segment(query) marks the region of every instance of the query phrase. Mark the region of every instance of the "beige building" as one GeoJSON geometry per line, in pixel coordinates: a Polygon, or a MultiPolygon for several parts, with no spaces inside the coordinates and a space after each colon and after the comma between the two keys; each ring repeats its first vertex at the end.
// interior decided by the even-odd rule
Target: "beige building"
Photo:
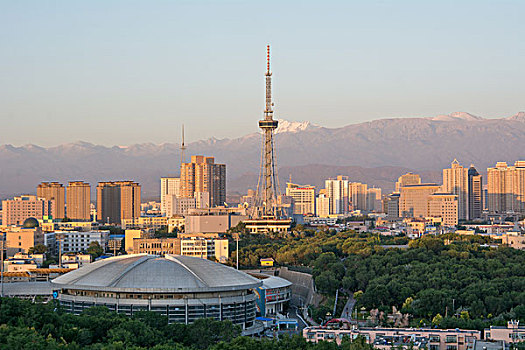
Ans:
{"type": "Polygon", "coordinates": [[[448,193],[434,193],[428,197],[428,217],[441,218],[443,226],[454,226],[458,224],[458,199],[457,195],[448,193]]]}
{"type": "Polygon", "coordinates": [[[100,222],[116,224],[121,224],[122,219],[131,219],[140,217],[141,192],[141,188],[139,184],[132,181],[118,181],[114,182],[99,182],[97,188],[97,220],[100,222]]]}
{"type": "Polygon", "coordinates": [[[121,219],[121,228],[125,230],[132,228],[148,229],[153,230],[160,230],[164,228],[167,228],[168,224],[168,218],[166,217],[150,216],[152,217],[146,216],[147,217],[142,217],[126,219],[121,219]]]}
{"type": "Polygon", "coordinates": [[[170,195],[166,197],[166,216],[171,217],[175,215],[184,215],[188,213],[192,209],[197,209],[197,201],[193,196],[189,197],[178,197],[174,195],[170,195]]]}
{"type": "Polygon", "coordinates": [[[326,193],[326,189],[321,189],[319,195],[316,199],[316,216],[319,217],[325,217],[323,218],[329,217],[331,210],[330,205],[331,207],[331,202],[329,197],[328,197],[326,193]]]}
{"type": "Polygon", "coordinates": [[[90,212],[91,196],[91,188],[89,184],[81,181],[74,181],[68,183],[67,190],[67,217],[72,220],[79,221],[89,221],[91,218],[90,212]]]}
{"type": "Polygon", "coordinates": [[[400,187],[399,214],[402,217],[426,217],[428,214],[428,197],[434,193],[438,192],[440,189],[439,185],[431,183],[424,183],[422,184],[405,185],[400,187]]]}
{"type": "Polygon", "coordinates": [[[199,257],[205,259],[209,259],[213,258],[222,263],[225,263],[228,259],[229,256],[228,241],[227,239],[214,239],[199,237],[193,237],[189,238],[185,238],[181,239],[181,255],[191,256],[195,257],[199,257]]]}
{"type": "Polygon", "coordinates": [[[395,192],[400,192],[401,188],[402,187],[408,185],[416,185],[421,184],[421,179],[419,175],[410,172],[406,174],[399,177],[398,180],[395,185],[395,192]]]}
{"type": "Polygon", "coordinates": [[[514,166],[509,166],[504,162],[498,162],[495,167],[487,169],[487,184],[488,188],[487,199],[487,206],[490,213],[503,213],[512,212],[525,214],[525,161],[516,161],[514,166]]]}
{"type": "Polygon", "coordinates": [[[507,327],[501,326],[490,326],[490,328],[484,330],[485,338],[486,340],[499,341],[505,341],[506,343],[510,343],[525,342],[525,327],[519,325],[519,321],[514,320],[514,321],[507,321],[507,327]]]}
{"type": "Polygon", "coordinates": [[[291,183],[287,183],[286,195],[293,199],[293,214],[312,215],[315,213],[315,187],[308,185],[300,185],[291,183]]]}
{"type": "Polygon", "coordinates": [[[23,253],[27,254],[29,251],[29,249],[39,244],[44,244],[44,235],[40,227],[36,226],[37,227],[13,227],[9,228],[5,234],[6,242],[6,252],[8,257],[12,257],[17,253],[23,253]]]}
{"type": "Polygon", "coordinates": [[[15,225],[22,225],[26,219],[33,218],[41,220],[46,216],[53,216],[54,210],[54,200],[48,200],[32,195],[22,195],[24,196],[15,197],[11,200],[6,200],[2,201],[2,225],[6,226],[15,225]]]}
{"type": "Polygon", "coordinates": [[[65,217],[65,189],[63,185],[57,182],[43,182],[37,186],[37,197],[45,199],[49,201],[54,201],[54,211],[52,214],[53,218],[62,219],[65,217]]]}
{"type": "Polygon", "coordinates": [[[208,157],[200,156],[191,156],[191,163],[181,163],[180,196],[185,197],[194,197],[195,192],[209,192],[209,202],[208,207],[213,207],[223,205],[226,200],[226,164],[215,164],[214,157],[208,157]]]}
{"type": "Polygon", "coordinates": [[[160,179],[161,187],[161,214],[165,216],[167,211],[166,208],[166,198],[169,196],[173,196],[180,197],[180,178],[176,177],[164,177],[160,179]]]}
{"type": "Polygon", "coordinates": [[[451,164],[451,168],[443,169],[443,183],[442,190],[443,192],[457,195],[458,201],[458,216],[460,220],[466,220],[468,217],[468,169],[460,165],[458,161],[455,159],[451,164]]]}
{"type": "Polygon", "coordinates": [[[167,254],[180,255],[181,253],[181,249],[180,238],[133,238],[133,254],[146,253],[152,255],[163,255],[167,254]]]}

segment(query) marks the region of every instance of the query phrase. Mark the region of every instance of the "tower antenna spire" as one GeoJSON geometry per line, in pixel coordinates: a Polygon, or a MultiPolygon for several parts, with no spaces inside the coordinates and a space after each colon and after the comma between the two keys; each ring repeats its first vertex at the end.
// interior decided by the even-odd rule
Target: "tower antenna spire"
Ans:
{"type": "Polygon", "coordinates": [[[184,153],[186,149],[185,143],[184,128],[184,124],[182,124],[182,140],[180,148],[181,152],[181,167],[184,162],[185,162],[184,153]]]}

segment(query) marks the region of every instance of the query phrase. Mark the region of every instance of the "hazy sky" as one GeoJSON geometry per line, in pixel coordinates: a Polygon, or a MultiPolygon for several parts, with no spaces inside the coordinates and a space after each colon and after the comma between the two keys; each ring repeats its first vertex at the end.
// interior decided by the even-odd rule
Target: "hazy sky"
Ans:
{"type": "Polygon", "coordinates": [[[80,140],[107,145],[149,142],[180,142],[180,124],[185,123],[188,141],[211,137],[237,137],[257,130],[257,120],[261,118],[264,102],[265,45],[271,43],[276,118],[304,120],[331,127],[388,117],[430,116],[463,110],[484,117],[510,116],[525,108],[525,1],[428,1],[152,1],[90,1],[0,0],[0,143],[53,145],[80,140]]]}

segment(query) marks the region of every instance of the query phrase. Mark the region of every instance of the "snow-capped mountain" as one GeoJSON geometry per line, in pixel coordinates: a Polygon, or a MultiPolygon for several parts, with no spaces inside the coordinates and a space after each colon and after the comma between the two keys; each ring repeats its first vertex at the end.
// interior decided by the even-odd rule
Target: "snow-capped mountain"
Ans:
{"type": "MultiPolygon", "coordinates": [[[[277,168],[283,184],[291,174],[294,181],[320,186],[325,177],[346,173],[354,181],[360,181],[388,189],[399,175],[408,170],[419,171],[429,170],[427,181],[439,181],[439,172],[456,157],[465,167],[473,163],[481,173],[498,161],[513,162],[520,159],[525,161],[525,113],[521,112],[511,117],[498,119],[485,119],[461,112],[430,118],[414,118],[382,119],[336,128],[326,128],[306,122],[281,121],[275,139],[277,168]]],[[[23,193],[34,193],[38,182],[54,180],[64,182],[75,180],[89,181],[94,189],[98,181],[130,179],[141,182],[143,198],[151,198],[159,195],[159,177],[178,174],[180,155],[179,145],[175,143],[154,144],[150,143],[108,147],[82,142],[78,142],[47,148],[31,145],[16,147],[9,145],[0,146],[0,197],[4,198],[23,193]]],[[[217,162],[227,164],[228,192],[244,192],[247,188],[256,186],[260,155],[260,134],[253,133],[234,139],[212,139],[196,141],[187,145],[186,156],[197,154],[215,156],[217,162]]]]}

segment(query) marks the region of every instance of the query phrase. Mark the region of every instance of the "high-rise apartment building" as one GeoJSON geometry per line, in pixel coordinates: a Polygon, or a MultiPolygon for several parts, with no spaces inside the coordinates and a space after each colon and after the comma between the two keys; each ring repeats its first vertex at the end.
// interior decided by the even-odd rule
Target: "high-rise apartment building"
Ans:
{"type": "Polygon", "coordinates": [[[167,211],[166,206],[166,202],[167,196],[171,196],[174,195],[178,197],[180,196],[180,178],[174,177],[164,177],[160,179],[161,187],[161,212],[164,216],[167,211]]]}
{"type": "Polygon", "coordinates": [[[100,222],[104,222],[120,224],[122,219],[131,219],[140,217],[141,189],[140,185],[132,181],[117,181],[115,182],[99,182],[97,188],[97,220],[100,222]]]}
{"type": "Polygon", "coordinates": [[[351,204],[353,210],[360,210],[364,211],[368,209],[367,204],[367,200],[368,186],[369,185],[357,182],[352,182],[348,184],[348,188],[349,200],[351,204]]]}
{"type": "Polygon", "coordinates": [[[397,219],[400,217],[399,208],[400,198],[400,194],[396,192],[391,194],[386,198],[386,208],[387,218],[390,219],[397,219]]]}
{"type": "Polygon", "coordinates": [[[6,200],[2,201],[2,225],[22,225],[26,219],[30,218],[41,219],[45,216],[53,216],[55,201],[53,200],[48,200],[32,195],[22,195],[24,196],[15,197],[11,200],[6,200]]]}
{"type": "Polygon", "coordinates": [[[300,215],[315,214],[315,187],[308,185],[300,185],[291,183],[287,183],[286,196],[292,197],[293,201],[293,214],[302,214],[300,215]]]}
{"type": "Polygon", "coordinates": [[[348,212],[349,197],[348,188],[348,177],[339,175],[336,179],[331,179],[325,180],[326,195],[330,200],[330,214],[344,214],[348,212]]]}
{"type": "Polygon", "coordinates": [[[468,217],[468,207],[469,209],[468,200],[468,169],[460,165],[458,161],[455,159],[451,164],[451,168],[443,169],[443,186],[442,188],[443,192],[457,195],[458,199],[458,216],[460,220],[466,220],[468,217]]]}
{"type": "Polygon", "coordinates": [[[382,192],[381,188],[368,188],[367,193],[367,211],[372,212],[381,212],[382,210],[382,192]]]}
{"type": "Polygon", "coordinates": [[[494,168],[487,168],[487,206],[490,213],[504,213],[508,212],[525,213],[525,161],[516,161],[514,166],[509,166],[504,162],[498,162],[494,168]]]}
{"type": "Polygon", "coordinates": [[[66,195],[67,199],[67,203],[66,208],[67,208],[66,215],[69,219],[76,221],[89,221],[91,217],[90,213],[91,193],[90,194],[91,188],[89,184],[81,181],[73,181],[68,183],[66,195]]]}
{"type": "Polygon", "coordinates": [[[483,207],[483,190],[482,177],[477,171],[475,167],[472,164],[468,170],[468,219],[471,220],[481,218],[482,211],[483,207]]]}
{"type": "Polygon", "coordinates": [[[213,157],[199,156],[191,156],[191,162],[181,164],[180,193],[180,197],[194,197],[196,192],[209,192],[209,207],[219,206],[224,204],[226,200],[226,164],[216,164],[213,157]]]}
{"type": "Polygon", "coordinates": [[[416,185],[421,184],[421,179],[419,175],[410,172],[406,174],[399,177],[398,180],[395,185],[395,192],[400,192],[401,187],[408,185],[416,185]]]}
{"type": "Polygon", "coordinates": [[[57,182],[43,182],[37,186],[37,197],[45,199],[51,201],[51,200],[55,202],[53,216],[53,218],[62,219],[65,217],[65,189],[63,185],[57,182]]]}
{"type": "Polygon", "coordinates": [[[331,211],[331,199],[328,197],[326,189],[321,189],[319,195],[316,199],[316,216],[319,217],[327,217],[330,215],[331,211]]]}
{"type": "Polygon", "coordinates": [[[428,214],[428,197],[434,193],[438,192],[440,189],[439,185],[431,183],[422,183],[420,184],[406,185],[400,187],[399,212],[400,217],[426,217],[428,214]]]}

